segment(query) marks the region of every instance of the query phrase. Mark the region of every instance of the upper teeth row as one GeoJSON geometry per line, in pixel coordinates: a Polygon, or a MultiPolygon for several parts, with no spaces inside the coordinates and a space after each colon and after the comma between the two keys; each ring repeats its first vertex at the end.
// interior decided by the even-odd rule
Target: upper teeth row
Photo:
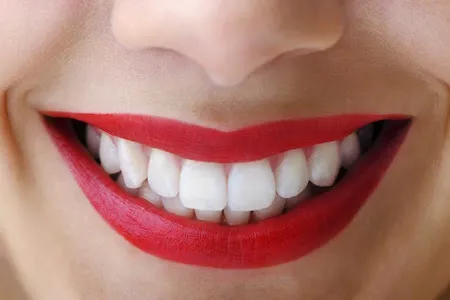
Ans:
{"type": "Polygon", "coordinates": [[[326,187],[333,184],[338,174],[341,165],[347,168],[357,160],[360,154],[360,147],[356,132],[350,135],[341,141],[334,141],[312,146],[309,158],[305,156],[304,150],[300,149],[290,150],[275,158],[243,163],[222,164],[205,162],[183,159],[172,154],[158,149],[151,149],[131,141],[101,133],[88,126],[87,137],[88,147],[94,155],[98,155],[105,171],[110,174],[121,172],[126,186],[131,189],[139,188],[147,180],[152,190],[162,197],[178,197],[183,205],[188,208],[204,211],[220,211],[226,208],[235,211],[255,211],[270,207],[277,194],[283,198],[290,198],[299,195],[306,187],[309,181],[318,186],[326,187]]]}

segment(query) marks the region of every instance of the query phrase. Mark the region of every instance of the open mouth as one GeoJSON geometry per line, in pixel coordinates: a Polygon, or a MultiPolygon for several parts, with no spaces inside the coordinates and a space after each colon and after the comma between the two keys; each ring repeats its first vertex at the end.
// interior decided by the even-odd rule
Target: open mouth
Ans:
{"type": "Polygon", "coordinates": [[[271,157],[254,161],[235,163],[216,163],[185,159],[172,153],[113,136],[83,122],[72,121],[72,126],[76,131],[78,139],[103,169],[127,193],[147,200],[156,206],[174,214],[188,218],[228,225],[243,225],[283,214],[293,208],[301,201],[329,190],[338,183],[365,152],[369,150],[381,131],[384,122],[370,123],[342,140],[329,142],[304,148],[293,149],[271,157]]]}
{"type": "Polygon", "coordinates": [[[135,115],[104,115],[46,112],[44,119],[50,134],[81,188],[94,207],[115,230],[135,246],[148,253],[165,259],[188,264],[220,268],[254,268],[272,266],[300,258],[321,246],[339,233],[347,225],[376,188],[401,145],[410,123],[404,116],[352,115],[270,123],[231,132],[223,132],[169,120],[135,115]]]}

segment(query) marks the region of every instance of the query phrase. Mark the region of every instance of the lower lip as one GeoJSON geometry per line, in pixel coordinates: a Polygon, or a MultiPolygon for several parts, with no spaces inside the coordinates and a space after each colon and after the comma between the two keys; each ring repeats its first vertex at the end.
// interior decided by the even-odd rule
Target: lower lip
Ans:
{"type": "Polygon", "coordinates": [[[112,228],[132,244],[146,253],[168,260],[185,264],[227,269],[243,269],[267,267],[289,262],[301,258],[328,242],[347,226],[378,185],[394,158],[405,138],[409,128],[404,121],[397,121],[384,131],[372,149],[343,179],[334,189],[301,203],[289,213],[257,223],[240,226],[226,226],[183,218],[160,209],[143,199],[129,195],[122,191],[90,156],[75,138],[68,122],[61,120],[45,121],[46,127],[59,151],[82,190],[93,206],[112,228]]]}

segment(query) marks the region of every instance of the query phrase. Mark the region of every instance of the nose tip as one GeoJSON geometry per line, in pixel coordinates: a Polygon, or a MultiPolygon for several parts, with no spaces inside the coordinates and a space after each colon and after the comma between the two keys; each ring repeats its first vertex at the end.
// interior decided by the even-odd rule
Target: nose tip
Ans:
{"type": "Polygon", "coordinates": [[[226,0],[186,0],[182,2],[175,0],[158,1],[154,0],[129,1],[125,0],[116,0],[112,16],[112,30],[117,41],[129,49],[140,50],[154,47],[170,49],[178,52],[199,64],[212,81],[219,85],[235,85],[243,81],[253,72],[279,56],[289,52],[302,54],[325,50],[334,45],[342,35],[344,27],[342,1],[338,0],[226,0]]]}

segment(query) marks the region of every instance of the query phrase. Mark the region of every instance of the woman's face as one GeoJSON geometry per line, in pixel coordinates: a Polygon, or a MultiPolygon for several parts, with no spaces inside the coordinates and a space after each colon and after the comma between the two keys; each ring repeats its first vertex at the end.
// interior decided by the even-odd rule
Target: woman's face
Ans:
{"type": "Polygon", "coordinates": [[[122,0],[4,0],[0,2],[0,106],[0,238],[8,258],[25,290],[35,299],[433,299],[446,285],[450,277],[450,207],[449,196],[450,154],[448,86],[450,79],[450,2],[419,0],[290,0],[242,1],[194,0],[190,1],[122,0]],[[318,199],[305,199],[302,207],[257,223],[253,212],[251,225],[218,225],[199,220],[203,210],[214,216],[225,204],[238,217],[266,207],[249,199],[285,196],[282,201],[304,191],[298,184],[302,162],[307,162],[306,176],[317,186],[329,186],[333,161],[343,163],[342,144],[330,143],[320,151],[313,145],[345,137],[330,135],[333,125],[320,134],[316,132],[327,115],[339,129],[353,117],[384,119],[399,116],[413,119],[398,152],[382,144],[381,155],[346,175],[329,191],[317,191],[318,199]],[[40,116],[58,111],[79,118],[90,114],[89,123],[119,137],[131,139],[135,131],[148,138],[134,141],[171,151],[179,156],[151,150],[150,157],[130,153],[137,150],[118,138],[101,157],[104,170],[116,167],[105,160],[117,149],[120,169],[129,187],[147,178],[153,192],[162,186],[163,206],[158,208],[112,188],[108,189],[87,174],[82,157],[69,166],[67,155],[50,134],[40,116]],[[152,161],[151,153],[159,153],[154,174],[136,175],[142,160],[152,161]],[[360,191],[365,179],[379,173],[389,156],[396,156],[377,182],[360,191]],[[305,151],[294,150],[281,179],[282,153],[302,145],[305,151]],[[195,212],[184,207],[171,210],[168,200],[192,204],[195,212]],[[278,134],[248,129],[264,127],[265,123],[278,134]],[[246,151],[239,133],[253,143],[246,151]],[[289,132],[298,132],[300,137],[287,142],[289,132]],[[197,236],[201,227],[209,244],[197,236]],[[201,159],[227,164],[200,164],[201,159]],[[196,144],[191,140],[198,133],[203,138],[196,144]],[[222,149],[217,145],[226,140],[231,141],[222,149]],[[214,209],[205,204],[214,197],[214,209]],[[217,196],[225,185],[226,197],[217,196]],[[130,219],[139,230],[132,233],[130,219]],[[114,114],[107,123],[104,114],[114,114]],[[128,223],[119,228],[124,217],[128,223]]]}

